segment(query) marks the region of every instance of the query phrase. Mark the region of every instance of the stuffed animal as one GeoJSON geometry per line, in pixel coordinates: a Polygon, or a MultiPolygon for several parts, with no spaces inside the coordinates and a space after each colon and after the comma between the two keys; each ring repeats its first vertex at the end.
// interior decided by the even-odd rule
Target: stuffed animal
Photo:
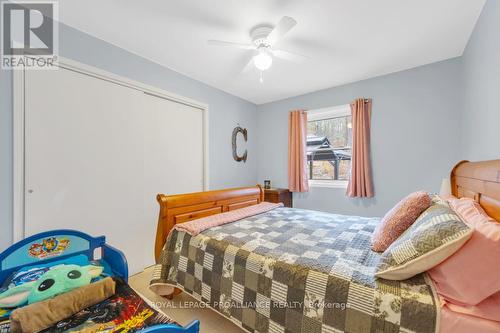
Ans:
{"type": "Polygon", "coordinates": [[[38,280],[22,284],[8,289],[4,292],[0,294],[0,308],[11,308],[42,301],[55,296],[86,285],[90,284],[91,280],[99,276],[103,272],[103,267],[91,265],[86,266],[70,265],[59,265],[53,267],[42,275],[38,280]]]}

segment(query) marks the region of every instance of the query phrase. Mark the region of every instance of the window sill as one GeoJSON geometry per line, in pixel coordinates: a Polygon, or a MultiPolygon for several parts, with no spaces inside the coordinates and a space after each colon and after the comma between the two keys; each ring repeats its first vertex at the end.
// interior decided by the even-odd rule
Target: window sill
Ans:
{"type": "Polygon", "coordinates": [[[348,181],[344,180],[309,180],[309,186],[312,187],[333,188],[338,188],[347,189],[348,185],[348,181]]]}

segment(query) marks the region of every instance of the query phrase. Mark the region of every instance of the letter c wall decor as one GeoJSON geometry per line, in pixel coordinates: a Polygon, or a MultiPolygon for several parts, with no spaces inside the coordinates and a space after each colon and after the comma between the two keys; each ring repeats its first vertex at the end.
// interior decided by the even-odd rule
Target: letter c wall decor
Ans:
{"type": "Polygon", "coordinates": [[[244,129],[239,126],[238,126],[233,130],[232,135],[232,152],[234,160],[238,162],[242,162],[240,161],[246,162],[247,158],[247,151],[246,149],[243,155],[244,156],[238,156],[237,149],[237,137],[238,133],[242,133],[244,139],[246,143],[247,139],[247,129],[244,129]]]}

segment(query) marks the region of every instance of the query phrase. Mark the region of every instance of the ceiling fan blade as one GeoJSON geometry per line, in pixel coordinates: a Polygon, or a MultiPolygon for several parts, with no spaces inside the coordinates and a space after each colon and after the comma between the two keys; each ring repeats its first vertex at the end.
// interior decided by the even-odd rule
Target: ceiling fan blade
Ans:
{"type": "Polygon", "coordinates": [[[208,40],[207,43],[208,45],[219,46],[234,47],[242,49],[247,49],[249,50],[257,48],[252,44],[247,44],[241,43],[231,42],[216,40],[208,40]]]}
{"type": "Polygon", "coordinates": [[[291,61],[296,62],[301,62],[305,60],[309,59],[309,57],[287,51],[281,50],[273,50],[272,53],[275,57],[282,59],[291,61]]]}
{"type": "Polygon", "coordinates": [[[297,22],[296,20],[290,17],[284,15],[275,27],[270,33],[267,38],[268,41],[271,46],[275,44],[298,23],[297,22]]]}

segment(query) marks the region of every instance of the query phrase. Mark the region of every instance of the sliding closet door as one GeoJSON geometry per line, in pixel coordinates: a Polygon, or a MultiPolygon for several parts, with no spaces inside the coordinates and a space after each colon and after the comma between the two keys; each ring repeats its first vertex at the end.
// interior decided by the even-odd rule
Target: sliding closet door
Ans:
{"type": "Polygon", "coordinates": [[[136,272],[153,263],[154,238],[158,214],[158,207],[155,197],[157,193],[176,193],[203,190],[203,119],[201,110],[149,95],[141,91],[71,70],[61,68],[53,71],[25,71],[25,236],[39,232],[59,228],[79,229],[94,235],[106,235],[109,243],[125,251],[132,272],[136,272]]]}
{"type": "MultiPolygon", "coordinates": [[[[158,217],[158,205],[156,198],[157,193],[174,194],[196,192],[203,191],[204,176],[203,171],[203,111],[199,109],[152,95],[143,94],[143,119],[145,131],[144,140],[144,166],[145,170],[144,185],[145,210],[148,221],[154,221],[155,229],[158,217]]],[[[152,231],[147,244],[154,244],[155,230],[152,231]]]]}

